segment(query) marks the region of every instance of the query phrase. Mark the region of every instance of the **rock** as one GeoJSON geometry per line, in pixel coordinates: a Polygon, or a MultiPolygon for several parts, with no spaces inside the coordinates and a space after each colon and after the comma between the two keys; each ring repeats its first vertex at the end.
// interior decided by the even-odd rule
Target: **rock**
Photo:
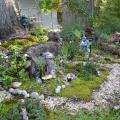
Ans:
{"type": "Polygon", "coordinates": [[[41,78],[44,80],[48,80],[53,78],[53,76],[51,75],[47,75],[41,78]]]}
{"type": "Polygon", "coordinates": [[[97,71],[97,76],[101,76],[101,75],[100,71],[97,71]]]}
{"type": "Polygon", "coordinates": [[[36,83],[37,83],[41,84],[42,82],[42,80],[38,77],[36,77],[36,83]]]}
{"type": "Polygon", "coordinates": [[[4,91],[4,89],[0,84],[0,91],[4,91]]]}
{"type": "Polygon", "coordinates": [[[9,91],[11,94],[16,95],[21,95],[25,97],[26,98],[30,97],[29,96],[29,94],[24,90],[16,89],[10,88],[9,91]]]}
{"type": "Polygon", "coordinates": [[[60,34],[56,32],[51,31],[47,33],[49,34],[46,36],[48,36],[48,40],[51,41],[57,42],[61,41],[61,39],[60,34]]]}
{"type": "Polygon", "coordinates": [[[28,91],[23,90],[22,93],[22,95],[26,98],[28,98],[30,95],[26,92],[28,91]]]}
{"type": "Polygon", "coordinates": [[[60,52],[60,50],[62,46],[61,47],[60,43],[52,42],[46,42],[48,43],[37,45],[39,46],[33,46],[28,48],[26,54],[28,54],[29,57],[34,59],[34,57],[38,57],[42,55],[44,54],[42,53],[48,52],[48,51],[54,55],[58,55],[60,52]]]}
{"type": "Polygon", "coordinates": [[[46,59],[53,59],[54,57],[54,56],[51,52],[47,51],[48,52],[43,53],[43,57],[46,59]]]}
{"type": "Polygon", "coordinates": [[[58,93],[60,93],[62,87],[60,86],[58,86],[55,90],[56,95],[58,93]]]}
{"type": "Polygon", "coordinates": [[[30,95],[31,99],[32,98],[38,99],[39,98],[39,94],[36,92],[32,92],[30,95]]]}
{"type": "Polygon", "coordinates": [[[87,62],[83,62],[83,66],[86,66],[87,64],[87,62]]]}
{"type": "Polygon", "coordinates": [[[21,86],[23,84],[20,82],[13,82],[12,85],[14,88],[17,88],[21,86]]]}
{"type": "Polygon", "coordinates": [[[39,96],[40,101],[41,100],[45,100],[43,99],[45,98],[43,94],[39,96]]]}
{"type": "Polygon", "coordinates": [[[114,106],[114,110],[120,110],[120,105],[116,105],[118,106],[114,106]]]}
{"type": "Polygon", "coordinates": [[[27,113],[28,115],[26,108],[22,108],[21,110],[22,112],[23,120],[29,120],[28,117],[27,113]]]}
{"type": "Polygon", "coordinates": [[[13,98],[11,94],[8,92],[4,90],[5,91],[0,91],[0,103],[4,101],[5,101],[9,100],[13,98]]]}
{"type": "Polygon", "coordinates": [[[65,89],[66,86],[64,85],[60,86],[63,88],[61,89],[65,89]]]}
{"type": "Polygon", "coordinates": [[[23,99],[18,100],[22,103],[25,103],[25,100],[23,99]]]}
{"type": "Polygon", "coordinates": [[[21,95],[23,91],[19,89],[15,89],[15,93],[19,95],[21,95]]]}
{"type": "Polygon", "coordinates": [[[76,76],[72,73],[68,73],[65,77],[64,75],[64,79],[63,77],[64,81],[70,82],[72,80],[76,79],[76,76]]]}
{"type": "Polygon", "coordinates": [[[11,87],[9,90],[10,93],[13,93],[14,91],[13,87],[12,89],[11,87]]]}

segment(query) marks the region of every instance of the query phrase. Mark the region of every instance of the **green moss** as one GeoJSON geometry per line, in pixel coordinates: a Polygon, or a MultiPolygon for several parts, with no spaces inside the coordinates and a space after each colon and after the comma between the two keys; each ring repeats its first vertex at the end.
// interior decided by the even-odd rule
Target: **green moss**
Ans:
{"type": "Polygon", "coordinates": [[[31,36],[25,39],[17,39],[13,40],[9,41],[11,40],[7,41],[7,40],[1,45],[5,48],[8,49],[10,45],[17,45],[23,47],[27,47],[35,45],[37,45],[47,42],[47,38],[42,37],[42,36],[38,38],[39,37],[33,36],[31,36]]]}
{"type": "Polygon", "coordinates": [[[0,103],[0,115],[6,114],[13,108],[17,105],[17,100],[13,99],[15,100],[11,100],[6,102],[0,103]]]}
{"type": "Polygon", "coordinates": [[[91,91],[90,90],[87,86],[83,85],[76,85],[73,83],[70,84],[72,85],[66,88],[62,91],[61,90],[60,96],[64,97],[62,96],[69,98],[78,98],[82,100],[88,100],[91,95],[91,91]]]}
{"type": "Polygon", "coordinates": [[[106,80],[107,80],[108,72],[108,70],[104,68],[100,68],[101,75],[100,77],[94,76],[92,76],[92,79],[88,81],[84,80],[84,78],[82,77],[80,77],[75,80],[71,81],[70,85],[68,86],[57,95],[60,96],[70,98],[78,98],[82,100],[90,100],[91,98],[93,88],[94,89],[98,89],[103,81],[106,80]]]}

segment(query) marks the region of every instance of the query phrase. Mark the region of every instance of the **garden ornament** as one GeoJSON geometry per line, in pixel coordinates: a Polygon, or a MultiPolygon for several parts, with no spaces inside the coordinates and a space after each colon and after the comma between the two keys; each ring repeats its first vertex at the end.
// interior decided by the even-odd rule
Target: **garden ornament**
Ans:
{"type": "Polygon", "coordinates": [[[89,49],[90,45],[90,44],[89,40],[85,37],[85,34],[82,39],[80,44],[80,48],[84,51],[86,51],[90,52],[90,47],[89,49]]]}

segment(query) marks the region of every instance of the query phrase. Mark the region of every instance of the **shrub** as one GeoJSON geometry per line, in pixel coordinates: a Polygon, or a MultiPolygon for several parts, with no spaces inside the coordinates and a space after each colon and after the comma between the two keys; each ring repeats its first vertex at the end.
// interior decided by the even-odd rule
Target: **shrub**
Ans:
{"type": "Polygon", "coordinates": [[[22,120],[21,109],[22,108],[24,108],[25,107],[28,113],[28,116],[29,120],[46,120],[46,111],[45,113],[43,106],[42,108],[42,104],[41,106],[38,100],[28,99],[27,99],[26,98],[25,103],[20,103],[16,106],[12,108],[9,112],[4,115],[0,115],[0,120],[22,120]]]}
{"type": "Polygon", "coordinates": [[[76,39],[74,40],[79,40],[81,36],[81,27],[78,25],[75,24],[71,25],[63,25],[63,27],[61,33],[61,34],[65,40],[68,40],[71,35],[76,39]]]}

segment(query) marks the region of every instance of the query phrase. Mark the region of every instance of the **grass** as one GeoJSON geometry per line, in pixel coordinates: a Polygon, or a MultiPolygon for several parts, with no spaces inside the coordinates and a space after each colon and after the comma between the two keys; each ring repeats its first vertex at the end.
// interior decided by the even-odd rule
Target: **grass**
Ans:
{"type": "Polygon", "coordinates": [[[52,94],[54,94],[55,89],[58,85],[62,85],[62,83],[55,79],[52,79],[50,80],[43,81],[45,82],[43,84],[39,84],[32,80],[30,81],[25,82],[21,87],[20,85],[20,89],[27,90],[27,92],[29,88],[32,87],[35,89],[33,90],[41,94],[49,94],[47,95],[52,94]]]}
{"type": "Polygon", "coordinates": [[[47,117],[47,119],[45,120],[119,120],[120,118],[120,111],[106,110],[108,111],[102,110],[96,110],[92,112],[84,110],[81,110],[77,115],[73,115],[66,113],[68,112],[62,111],[51,111],[46,109],[47,117]]]}
{"type": "Polygon", "coordinates": [[[14,100],[7,101],[2,103],[0,103],[0,115],[7,114],[11,109],[17,105],[17,100],[14,99],[14,100]]]}

